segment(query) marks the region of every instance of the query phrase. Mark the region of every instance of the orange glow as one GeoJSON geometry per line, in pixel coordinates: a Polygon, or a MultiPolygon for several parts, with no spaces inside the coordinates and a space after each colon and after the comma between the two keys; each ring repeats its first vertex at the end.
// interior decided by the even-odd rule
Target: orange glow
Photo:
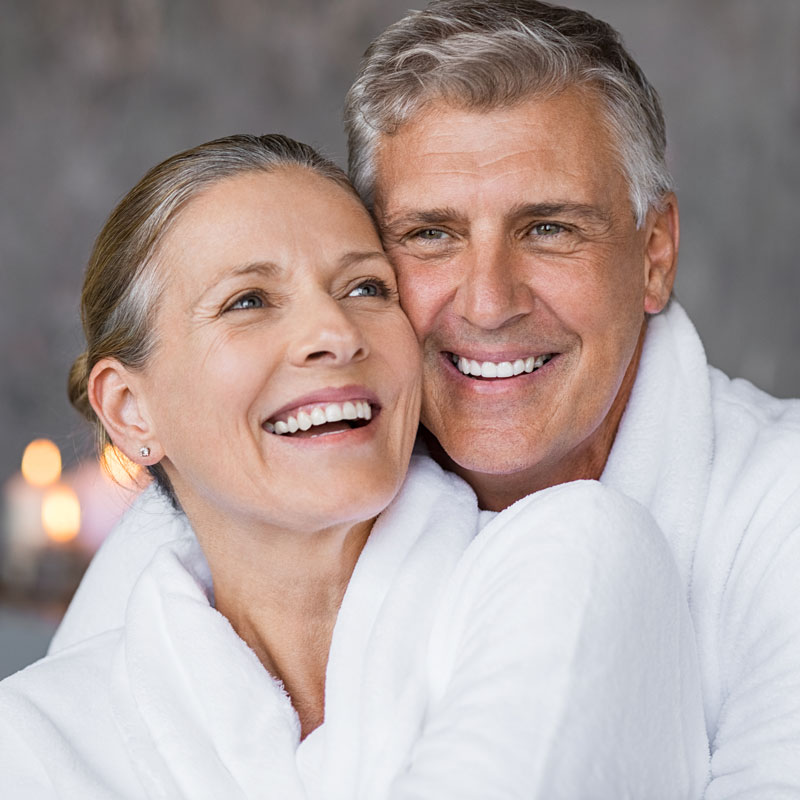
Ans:
{"type": "Polygon", "coordinates": [[[141,475],[141,468],[125,456],[119,449],[109,443],[104,449],[100,460],[105,474],[111,478],[115,483],[125,487],[129,487],[136,484],[141,475]]]}
{"type": "Polygon", "coordinates": [[[55,542],[68,542],[75,538],[80,530],[81,518],[81,509],[77,495],[69,486],[59,485],[47,491],[42,502],[42,525],[49,539],[55,542]]]}
{"type": "Polygon", "coordinates": [[[37,487],[43,487],[53,484],[60,478],[62,465],[60,450],[52,441],[45,439],[38,439],[31,442],[25,449],[22,460],[21,469],[23,476],[28,483],[37,487]]]}

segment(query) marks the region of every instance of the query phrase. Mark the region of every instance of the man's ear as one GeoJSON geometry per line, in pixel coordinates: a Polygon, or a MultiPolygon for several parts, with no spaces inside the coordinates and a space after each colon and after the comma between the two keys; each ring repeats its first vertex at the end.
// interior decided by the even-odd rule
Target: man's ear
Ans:
{"type": "Polygon", "coordinates": [[[160,461],[164,454],[155,430],[148,417],[146,404],[140,390],[140,376],[115,359],[107,358],[101,360],[92,368],[88,383],[88,399],[114,444],[133,462],[144,465],[151,465],[160,461]]]}
{"type": "Polygon", "coordinates": [[[673,192],[663,198],[662,210],[652,209],[648,214],[645,233],[645,283],[644,312],[655,315],[664,309],[671,295],[677,269],[679,242],[679,216],[677,199],[673,192]]]}

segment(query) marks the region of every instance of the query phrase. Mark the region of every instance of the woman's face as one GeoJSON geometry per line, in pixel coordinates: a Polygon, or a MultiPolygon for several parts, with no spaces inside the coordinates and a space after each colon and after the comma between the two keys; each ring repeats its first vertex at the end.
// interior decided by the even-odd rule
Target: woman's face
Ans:
{"type": "Polygon", "coordinates": [[[156,351],[140,376],[140,394],[164,456],[163,463],[183,506],[195,524],[201,515],[213,524],[264,524],[290,530],[314,530],[373,517],[391,501],[403,480],[416,431],[420,391],[420,358],[415,336],[397,301],[395,277],[367,213],[355,198],[334,183],[299,167],[288,167],[269,173],[253,172],[225,179],[204,190],[181,212],[159,250],[157,267],[166,275],[166,287],[159,304],[156,351]]]}

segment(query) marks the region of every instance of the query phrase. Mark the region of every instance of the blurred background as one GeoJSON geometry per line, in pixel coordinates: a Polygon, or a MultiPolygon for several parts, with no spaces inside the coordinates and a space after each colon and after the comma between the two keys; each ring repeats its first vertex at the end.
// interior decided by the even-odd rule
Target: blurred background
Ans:
{"type": "MultiPolygon", "coordinates": [[[[409,0],[1,0],[0,9],[0,479],[0,679],[43,654],[49,638],[92,552],[129,502],[138,485],[110,453],[104,454],[119,482],[110,481],[94,456],[91,435],[65,400],[68,367],[82,346],[77,309],[82,273],[92,242],[110,209],[150,166],[179,150],[233,132],[282,132],[314,144],[344,166],[345,150],[340,118],[342,100],[370,38],[407,11],[409,0]]],[[[671,164],[679,189],[682,218],[682,255],[676,294],[699,328],[713,363],[780,396],[800,396],[799,240],[800,222],[800,1],[780,0],[583,0],[573,3],[614,24],[662,96],[668,120],[671,164]]]]}

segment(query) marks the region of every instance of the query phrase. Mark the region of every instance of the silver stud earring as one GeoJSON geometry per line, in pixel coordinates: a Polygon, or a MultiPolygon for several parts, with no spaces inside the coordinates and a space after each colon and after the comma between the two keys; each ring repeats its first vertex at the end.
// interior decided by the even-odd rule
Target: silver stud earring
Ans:
{"type": "Polygon", "coordinates": [[[146,446],[142,446],[139,451],[139,455],[143,458],[145,458],[149,457],[151,453],[151,449],[146,446]]]}

